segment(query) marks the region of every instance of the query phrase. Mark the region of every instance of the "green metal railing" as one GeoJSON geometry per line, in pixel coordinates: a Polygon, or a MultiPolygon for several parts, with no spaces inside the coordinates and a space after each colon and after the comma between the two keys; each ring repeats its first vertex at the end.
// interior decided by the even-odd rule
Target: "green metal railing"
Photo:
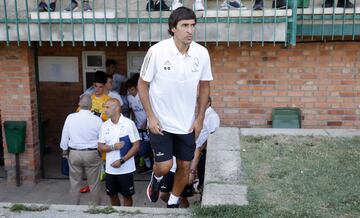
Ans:
{"type": "MultiPolygon", "coordinates": [[[[93,9],[91,12],[78,11],[62,12],[69,0],[56,0],[57,7],[55,12],[38,12],[38,0],[2,0],[0,6],[0,29],[0,41],[5,41],[8,46],[13,41],[19,45],[23,41],[27,41],[30,47],[32,41],[38,41],[41,47],[44,40],[53,46],[53,42],[60,42],[62,47],[65,41],[69,41],[74,47],[78,41],[84,46],[90,41],[96,46],[98,42],[104,42],[106,47],[111,42],[115,42],[117,47],[123,41],[128,47],[131,42],[137,42],[138,46],[143,42],[147,42],[149,45],[164,38],[169,11],[149,11],[145,9],[147,0],[93,0],[89,2],[93,9]],[[89,40],[88,34],[92,35],[91,40],[89,40]]],[[[247,6],[247,10],[219,10],[223,0],[204,0],[205,11],[197,12],[198,24],[202,32],[196,34],[197,41],[208,42],[213,42],[217,45],[221,42],[237,42],[239,47],[243,41],[248,41],[251,45],[255,42],[263,45],[268,42],[276,43],[282,42],[286,45],[295,45],[297,40],[308,37],[312,39],[317,38],[325,39],[329,37],[333,39],[339,36],[344,40],[350,38],[354,41],[360,32],[360,8],[355,8],[356,0],[354,0],[354,7],[346,9],[340,8],[324,8],[320,7],[326,0],[286,0],[285,9],[278,9],[275,0],[275,9],[269,8],[269,1],[264,0],[265,6],[264,10],[260,11],[253,10],[254,0],[242,2],[247,6]],[[211,37],[215,31],[216,38],[211,37]]],[[[183,0],[183,5],[192,7],[191,0],[183,0]]],[[[78,1],[81,9],[84,5],[83,1],[78,1]]],[[[45,0],[48,6],[53,0],[45,0]]]]}

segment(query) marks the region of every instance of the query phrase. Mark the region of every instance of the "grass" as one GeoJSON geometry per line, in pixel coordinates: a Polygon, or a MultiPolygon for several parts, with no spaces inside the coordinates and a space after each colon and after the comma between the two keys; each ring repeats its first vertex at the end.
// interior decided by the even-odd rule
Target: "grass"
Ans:
{"type": "Polygon", "coordinates": [[[95,214],[105,214],[118,213],[118,211],[112,207],[111,206],[102,208],[100,208],[96,206],[90,206],[88,210],[84,211],[84,213],[95,214]]]}
{"type": "Polygon", "coordinates": [[[313,136],[300,137],[278,135],[280,136],[255,137],[251,136],[241,137],[242,150],[241,154],[243,170],[246,176],[241,183],[248,186],[248,196],[249,206],[234,206],[233,205],[202,208],[198,206],[194,208],[194,216],[211,217],[334,217],[360,217],[360,138],[333,138],[313,136]]]}
{"type": "Polygon", "coordinates": [[[23,204],[15,204],[11,205],[9,209],[11,209],[9,210],[13,212],[17,212],[19,213],[23,211],[28,211],[37,212],[44,211],[49,209],[49,206],[47,206],[41,205],[43,206],[32,205],[28,206],[23,204]]]}

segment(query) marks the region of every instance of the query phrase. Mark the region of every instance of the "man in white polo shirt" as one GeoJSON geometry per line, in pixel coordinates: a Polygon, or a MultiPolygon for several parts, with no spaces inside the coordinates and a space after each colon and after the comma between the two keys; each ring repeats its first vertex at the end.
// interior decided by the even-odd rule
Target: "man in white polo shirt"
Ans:
{"type": "Polygon", "coordinates": [[[136,170],[134,158],[139,149],[139,142],[140,138],[136,127],[133,121],[125,117],[121,113],[121,108],[120,103],[117,99],[111,98],[104,105],[106,115],[110,118],[102,125],[99,138],[98,149],[102,152],[106,152],[106,166],[105,170],[106,176],[105,180],[106,182],[106,191],[110,198],[112,206],[120,206],[121,204],[118,194],[120,193],[123,197],[123,206],[132,206],[133,203],[132,196],[135,192],[134,187],[133,172],[136,170]]]}
{"type": "Polygon", "coordinates": [[[172,12],[169,18],[169,33],[172,37],[156,44],[149,49],[143,63],[138,84],[139,93],[142,104],[147,114],[151,145],[154,152],[155,163],[153,169],[153,174],[147,192],[149,198],[153,203],[158,200],[161,179],[167,174],[172,166],[172,156],[176,156],[177,168],[174,179],[174,184],[167,205],[170,208],[178,207],[178,199],[188,181],[190,162],[193,159],[195,147],[195,139],[199,134],[202,128],[210,88],[209,84],[212,79],[210,59],[207,49],[197,43],[192,41],[196,23],[196,15],[192,10],[185,7],[180,7],[172,12]],[[195,118],[195,110],[197,99],[197,94],[199,97],[198,108],[198,113],[195,118]]]}

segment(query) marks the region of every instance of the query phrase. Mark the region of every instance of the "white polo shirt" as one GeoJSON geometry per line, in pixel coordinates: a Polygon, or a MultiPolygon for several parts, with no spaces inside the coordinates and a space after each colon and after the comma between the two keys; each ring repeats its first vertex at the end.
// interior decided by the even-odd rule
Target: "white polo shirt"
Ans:
{"type": "Polygon", "coordinates": [[[183,55],[180,53],[175,44],[173,38],[162,41],[156,44],[149,49],[143,63],[140,76],[145,81],[150,83],[149,96],[152,109],[155,115],[160,122],[162,129],[168,132],[178,134],[188,134],[189,130],[193,123],[195,118],[195,109],[197,97],[199,81],[209,81],[213,79],[211,70],[210,59],[207,49],[195,42],[191,43],[187,54],[183,55]]]}
{"type": "Polygon", "coordinates": [[[138,94],[134,97],[133,95],[129,95],[128,94],[127,99],[129,103],[129,107],[131,108],[134,113],[135,117],[135,122],[138,129],[141,129],[142,125],[146,122],[147,119],[145,111],[142,105],[138,94]]]}
{"type": "Polygon", "coordinates": [[[211,134],[217,130],[217,129],[220,125],[220,120],[218,114],[210,107],[209,107],[206,109],[205,116],[203,124],[203,127],[196,141],[196,148],[200,148],[205,142],[210,134],[211,134]]]}
{"type": "MultiPolygon", "coordinates": [[[[98,143],[104,143],[107,145],[114,144],[119,142],[120,137],[124,137],[128,136],[131,143],[137,142],[140,138],[136,127],[133,121],[121,115],[119,121],[115,124],[109,119],[105,122],[103,124],[101,128],[98,143]]],[[[108,152],[106,154],[106,167],[105,172],[114,175],[118,175],[130,173],[136,170],[134,158],[133,156],[118,168],[113,168],[111,165],[114,161],[119,160],[121,157],[119,149],[114,151],[108,152]]]]}

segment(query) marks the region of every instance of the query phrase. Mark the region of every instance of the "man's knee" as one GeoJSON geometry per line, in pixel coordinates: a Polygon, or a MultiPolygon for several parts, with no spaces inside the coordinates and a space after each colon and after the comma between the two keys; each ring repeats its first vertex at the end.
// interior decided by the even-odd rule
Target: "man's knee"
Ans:
{"type": "Polygon", "coordinates": [[[154,171],[156,176],[163,176],[167,174],[170,170],[171,169],[173,164],[172,160],[167,160],[169,161],[159,162],[155,162],[154,165],[154,171]]]}

